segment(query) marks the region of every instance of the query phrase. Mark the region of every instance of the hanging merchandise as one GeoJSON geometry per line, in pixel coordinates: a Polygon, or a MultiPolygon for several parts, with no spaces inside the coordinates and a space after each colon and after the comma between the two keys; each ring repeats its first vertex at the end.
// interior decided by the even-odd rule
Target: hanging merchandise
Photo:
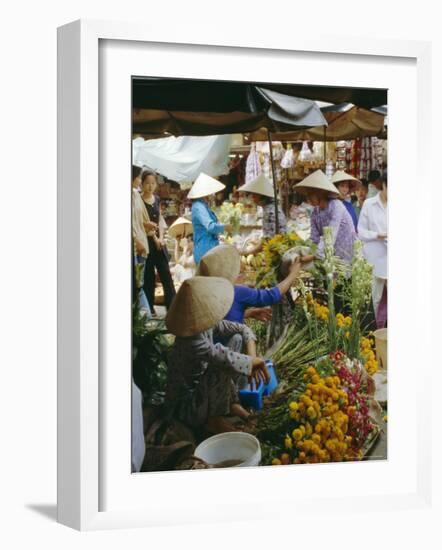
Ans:
{"type": "Polygon", "coordinates": [[[250,152],[247,158],[246,167],[245,179],[245,183],[249,183],[255,179],[261,174],[262,170],[259,153],[256,151],[256,147],[255,143],[252,143],[250,152]]]}
{"type": "Polygon", "coordinates": [[[336,169],[339,170],[345,171],[348,169],[347,156],[347,145],[346,141],[338,141],[336,144],[336,169]]]}
{"type": "Polygon", "coordinates": [[[362,140],[361,163],[359,170],[359,176],[358,174],[359,179],[367,179],[369,171],[372,169],[372,146],[370,137],[366,137],[362,140]]]}
{"type": "Polygon", "coordinates": [[[372,157],[372,169],[376,169],[382,172],[386,166],[386,144],[387,144],[386,140],[378,139],[380,138],[373,137],[371,140],[372,145],[371,149],[372,157]]]}
{"type": "Polygon", "coordinates": [[[351,163],[349,172],[358,179],[368,179],[368,174],[373,168],[374,164],[372,158],[372,145],[371,138],[367,137],[365,138],[358,138],[353,141],[351,149],[351,163]]]}
{"type": "Polygon", "coordinates": [[[270,157],[268,154],[264,154],[263,157],[263,161],[262,170],[267,179],[268,179],[273,182],[273,176],[271,168],[270,157]]]}
{"type": "Polygon", "coordinates": [[[323,164],[324,160],[324,146],[325,148],[324,142],[316,141],[313,144],[312,160],[316,163],[321,164],[323,164]]]}
{"type": "Polygon", "coordinates": [[[353,176],[358,178],[360,177],[359,172],[359,168],[361,159],[362,141],[359,137],[353,141],[351,149],[351,157],[350,172],[353,176]]]}
{"type": "Polygon", "coordinates": [[[283,147],[281,142],[274,142],[273,145],[273,155],[274,161],[281,161],[284,155],[285,151],[283,147]]]}
{"type": "Polygon", "coordinates": [[[348,170],[351,172],[352,168],[352,160],[353,152],[352,154],[353,143],[351,140],[347,140],[345,143],[346,157],[346,162],[348,170]]]}
{"type": "Polygon", "coordinates": [[[334,166],[332,161],[330,160],[328,160],[326,164],[326,166],[325,173],[327,177],[331,179],[332,175],[333,176],[335,169],[334,171],[334,166]]]}
{"type": "Polygon", "coordinates": [[[387,163],[388,151],[387,140],[381,140],[382,142],[382,165],[383,169],[387,169],[387,163]]]}
{"type": "Polygon", "coordinates": [[[304,141],[299,155],[299,160],[302,162],[307,162],[312,160],[312,153],[308,145],[308,141],[304,141]]]}
{"type": "Polygon", "coordinates": [[[288,144],[285,152],[281,160],[281,167],[285,169],[289,169],[294,167],[295,163],[294,153],[291,144],[288,144]]]}
{"type": "Polygon", "coordinates": [[[297,179],[302,179],[315,170],[324,168],[324,151],[322,142],[313,142],[313,151],[311,150],[307,141],[304,141],[296,161],[296,167],[299,171],[296,175],[297,179]]]}
{"type": "MultiPolygon", "coordinates": [[[[267,179],[273,182],[273,176],[270,155],[269,141],[256,142],[256,149],[260,155],[260,160],[263,172],[267,179]]],[[[273,144],[273,157],[274,163],[275,175],[277,182],[281,182],[282,174],[281,167],[279,162],[282,158],[284,151],[281,142],[275,141],[273,144]]]]}

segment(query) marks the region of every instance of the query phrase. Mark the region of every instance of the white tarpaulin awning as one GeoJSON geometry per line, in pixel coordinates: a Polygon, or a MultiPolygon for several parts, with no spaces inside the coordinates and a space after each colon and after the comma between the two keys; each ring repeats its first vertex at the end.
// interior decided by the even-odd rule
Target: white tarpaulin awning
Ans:
{"type": "Polygon", "coordinates": [[[213,177],[228,174],[229,170],[229,153],[232,139],[232,135],[220,135],[218,136],[192,136],[170,137],[148,140],[137,138],[133,140],[133,163],[138,166],[146,166],[173,181],[183,184],[193,182],[202,171],[213,177]]]}

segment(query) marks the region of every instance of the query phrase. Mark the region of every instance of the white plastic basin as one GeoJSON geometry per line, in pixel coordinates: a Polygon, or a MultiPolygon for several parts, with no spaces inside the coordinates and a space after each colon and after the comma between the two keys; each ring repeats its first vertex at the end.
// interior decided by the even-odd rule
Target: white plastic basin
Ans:
{"type": "Polygon", "coordinates": [[[257,438],[250,434],[242,432],[228,432],[213,436],[203,441],[196,449],[194,455],[209,464],[214,466],[223,467],[233,466],[237,467],[258,466],[261,459],[261,451],[260,444],[257,438]]]}

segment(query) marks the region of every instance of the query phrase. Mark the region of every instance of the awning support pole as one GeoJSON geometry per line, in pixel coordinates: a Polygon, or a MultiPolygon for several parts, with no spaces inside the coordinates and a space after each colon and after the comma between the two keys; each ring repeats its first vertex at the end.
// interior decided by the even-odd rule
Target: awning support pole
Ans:
{"type": "Polygon", "coordinates": [[[326,153],[327,153],[326,148],[326,128],[327,128],[324,124],[324,173],[326,169],[327,160],[326,153]]]}
{"type": "Polygon", "coordinates": [[[274,161],[273,154],[273,147],[270,130],[268,130],[268,138],[270,153],[271,167],[272,171],[273,183],[274,198],[275,218],[275,233],[278,234],[279,232],[279,225],[278,206],[277,183],[275,171],[274,161]]]}

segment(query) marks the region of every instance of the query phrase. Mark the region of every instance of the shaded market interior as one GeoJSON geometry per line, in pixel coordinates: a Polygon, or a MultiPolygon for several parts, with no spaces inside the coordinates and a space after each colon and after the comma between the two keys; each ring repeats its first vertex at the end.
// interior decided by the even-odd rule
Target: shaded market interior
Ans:
{"type": "MultiPolygon", "coordinates": [[[[256,157],[265,176],[273,182],[275,203],[281,205],[288,222],[288,231],[307,241],[309,237],[309,219],[299,208],[303,202],[293,187],[318,168],[330,176],[336,170],[343,170],[360,179],[366,179],[371,170],[387,171],[387,90],[277,84],[168,79],[143,77],[133,79],[133,162],[154,171],[157,175],[162,214],[169,228],[180,217],[190,218],[191,203],[187,198],[187,193],[198,174],[189,170],[189,151],[200,154],[198,138],[212,139],[206,150],[205,172],[225,184],[225,190],[218,198],[217,211],[226,216],[232,214],[227,206],[238,201],[238,188],[246,181],[247,163],[251,153],[256,157]],[[168,175],[173,158],[182,158],[187,170],[180,172],[180,164],[168,175]],[[223,153],[223,161],[213,159],[213,150],[223,153]],[[215,172],[210,173],[210,166],[216,166],[215,172]]],[[[236,234],[229,236],[228,242],[242,249],[256,237],[263,228],[254,206],[245,204],[242,210],[236,234]]],[[[381,427],[370,449],[373,458],[386,458],[386,426],[380,411],[376,416],[381,427]]],[[[243,266],[246,284],[254,287],[259,269],[256,259],[246,257],[243,266]]],[[[161,341],[168,348],[167,336],[161,332],[161,325],[155,320],[152,326],[152,345],[161,341]]],[[[158,418],[149,406],[145,411],[145,425],[152,427],[158,418]]],[[[154,301],[160,308],[164,302],[161,285],[157,284],[154,301]]],[[[167,375],[166,355],[155,358],[160,360],[163,370],[157,375],[161,378],[167,375]]],[[[171,237],[166,243],[173,264],[175,242],[171,237]]],[[[173,460],[169,457],[158,469],[172,469],[173,460]]],[[[274,403],[279,407],[286,396],[280,398],[273,396],[274,403]]],[[[201,157],[194,159],[196,172],[202,167],[196,160],[204,161],[201,157]]],[[[382,406],[386,412],[386,396],[382,395],[382,406]]],[[[263,354],[270,356],[269,350],[262,349],[263,354]]],[[[254,329],[260,331],[263,327],[255,324],[254,329]]],[[[150,452],[156,452],[150,444],[150,452]]],[[[300,298],[295,292],[293,299],[300,298]]]]}

